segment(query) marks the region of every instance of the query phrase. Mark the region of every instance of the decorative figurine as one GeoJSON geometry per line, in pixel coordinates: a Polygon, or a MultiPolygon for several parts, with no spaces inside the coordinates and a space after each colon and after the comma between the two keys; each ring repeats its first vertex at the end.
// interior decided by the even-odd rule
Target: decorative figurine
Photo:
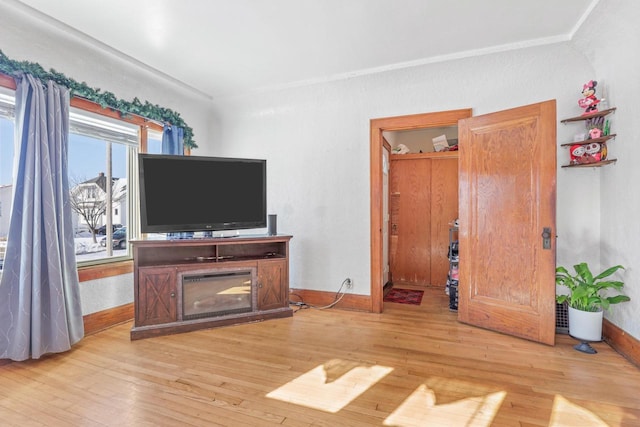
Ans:
{"type": "MultiPolygon", "coordinates": [[[[602,149],[601,144],[597,143],[591,143],[586,145],[578,144],[572,145],[570,148],[570,155],[571,159],[570,164],[574,165],[579,164],[587,164],[596,163],[604,159],[602,156],[602,149]]],[[[606,158],[606,147],[604,153],[606,158]]]]}
{"type": "Polygon", "coordinates": [[[602,160],[601,155],[601,144],[594,142],[591,143],[586,145],[585,148],[585,156],[588,156],[589,163],[596,162],[598,162],[602,160]]]}
{"type": "Polygon", "coordinates": [[[589,132],[590,139],[594,139],[599,138],[602,136],[602,130],[598,128],[592,128],[589,132]]]}
{"type": "Polygon", "coordinates": [[[582,95],[585,97],[578,100],[578,104],[580,107],[585,109],[583,115],[585,115],[593,113],[598,112],[598,108],[597,104],[601,101],[595,96],[597,81],[591,80],[583,85],[582,95]]]}
{"type": "Polygon", "coordinates": [[[575,164],[584,163],[581,161],[586,151],[585,146],[578,144],[570,146],[570,154],[571,164],[575,164]]]}

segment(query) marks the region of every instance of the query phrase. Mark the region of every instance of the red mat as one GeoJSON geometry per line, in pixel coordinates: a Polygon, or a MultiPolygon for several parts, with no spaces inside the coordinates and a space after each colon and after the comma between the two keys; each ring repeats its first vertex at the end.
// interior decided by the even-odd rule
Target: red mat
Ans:
{"type": "Polygon", "coordinates": [[[384,298],[384,302],[389,302],[405,304],[420,305],[424,292],[425,291],[419,290],[404,289],[396,288],[392,288],[389,292],[384,298]]]}

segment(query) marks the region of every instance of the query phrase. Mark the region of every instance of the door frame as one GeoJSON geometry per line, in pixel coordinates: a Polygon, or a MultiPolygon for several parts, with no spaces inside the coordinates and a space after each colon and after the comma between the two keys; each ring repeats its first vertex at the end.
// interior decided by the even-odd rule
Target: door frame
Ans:
{"type": "Polygon", "coordinates": [[[472,108],[391,117],[370,119],[370,220],[371,264],[371,286],[370,291],[371,311],[380,314],[383,310],[383,245],[382,232],[384,215],[383,208],[383,159],[384,141],[383,132],[449,126],[457,126],[458,120],[472,117],[472,108]]]}

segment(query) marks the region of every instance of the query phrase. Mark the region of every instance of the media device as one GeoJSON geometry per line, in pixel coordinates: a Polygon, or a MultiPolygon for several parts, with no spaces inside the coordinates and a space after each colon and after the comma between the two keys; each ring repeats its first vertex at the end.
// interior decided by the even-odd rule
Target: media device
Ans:
{"type": "Polygon", "coordinates": [[[159,155],[155,154],[139,154],[140,211],[141,221],[141,232],[146,233],[168,233],[190,231],[230,230],[266,227],[266,160],[192,156],[159,155]]]}
{"type": "Polygon", "coordinates": [[[272,235],[273,236],[277,235],[277,215],[275,214],[269,214],[268,217],[267,225],[268,235],[272,235]]]}

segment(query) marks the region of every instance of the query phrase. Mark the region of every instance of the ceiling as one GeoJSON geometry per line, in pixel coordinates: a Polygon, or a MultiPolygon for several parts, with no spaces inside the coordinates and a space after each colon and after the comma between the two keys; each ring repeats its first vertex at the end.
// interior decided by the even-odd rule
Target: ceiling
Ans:
{"type": "Polygon", "coordinates": [[[23,4],[42,13],[43,20],[56,20],[55,24],[117,55],[122,56],[210,98],[258,90],[306,84],[516,48],[569,40],[599,0],[540,0],[524,1],[502,0],[179,0],[18,0],[23,4]]]}

